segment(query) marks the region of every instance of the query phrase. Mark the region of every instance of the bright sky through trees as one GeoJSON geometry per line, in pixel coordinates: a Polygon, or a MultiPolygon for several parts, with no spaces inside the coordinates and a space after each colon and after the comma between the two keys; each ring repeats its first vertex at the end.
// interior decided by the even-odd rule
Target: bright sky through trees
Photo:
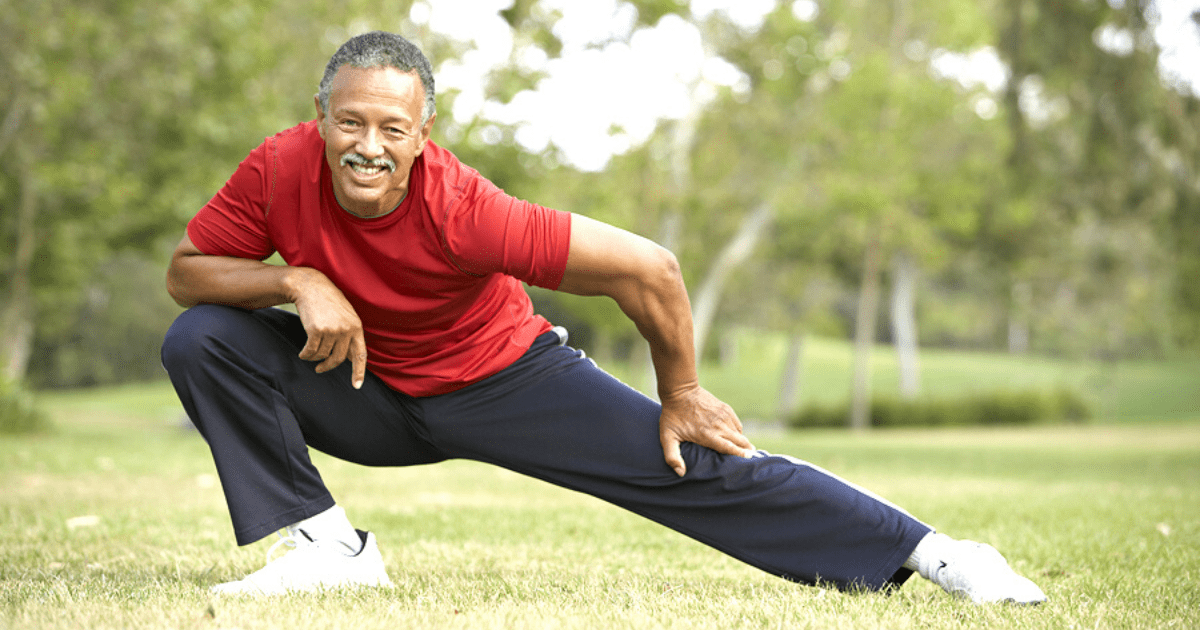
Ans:
{"type": "MultiPolygon", "coordinates": [[[[492,120],[520,126],[516,141],[535,151],[554,143],[572,165],[585,170],[601,170],[612,155],[619,154],[646,140],[659,120],[682,118],[691,106],[708,101],[722,85],[740,92],[748,89],[746,77],[734,67],[706,50],[697,27],[670,14],[652,28],[635,29],[636,13],[632,6],[615,0],[546,0],[545,4],[563,14],[553,30],[563,43],[562,57],[550,60],[535,47],[529,47],[517,61],[528,69],[547,73],[535,92],[523,92],[506,104],[485,100],[481,77],[498,62],[508,60],[515,49],[511,30],[497,12],[510,6],[512,0],[442,0],[414,4],[410,19],[459,40],[474,42],[475,49],[441,66],[437,76],[439,89],[460,91],[450,115],[463,122],[482,112],[492,120]]],[[[1157,15],[1151,15],[1155,37],[1162,49],[1160,68],[1165,81],[1200,94],[1200,27],[1189,16],[1200,8],[1200,0],[1157,0],[1157,15]]],[[[930,56],[935,72],[968,85],[982,85],[993,91],[1002,89],[1006,70],[993,50],[986,48],[962,53],[933,52],[930,56]]],[[[719,10],[745,29],[756,29],[776,0],[692,0],[692,13],[701,18],[719,10]]],[[[1116,55],[1134,45],[1133,38],[1121,29],[1109,28],[1096,32],[1095,43],[1116,55]]],[[[800,19],[813,19],[819,12],[819,1],[795,0],[792,11],[800,19]]],[[[994,104],[983,98],[976,102],[976,112],[986,118],[995,115],[994,104]]]]}

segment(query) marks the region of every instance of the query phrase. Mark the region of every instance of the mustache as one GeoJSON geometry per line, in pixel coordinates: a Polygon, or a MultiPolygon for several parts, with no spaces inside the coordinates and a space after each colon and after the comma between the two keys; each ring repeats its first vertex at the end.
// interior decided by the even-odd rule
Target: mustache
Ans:
{"type": "Polygon", "coordinates": [[[396,165],[394,161],[389,158],[384,157],[373,159],[368,159],[361,155],[355,152],[350,152],[343,155],[340,160],[340,164],[344,166],[348,164],[352,164],[360,166],[373,167],[381,166],[387,168],[392,172],[396,172],[396,165]]]}

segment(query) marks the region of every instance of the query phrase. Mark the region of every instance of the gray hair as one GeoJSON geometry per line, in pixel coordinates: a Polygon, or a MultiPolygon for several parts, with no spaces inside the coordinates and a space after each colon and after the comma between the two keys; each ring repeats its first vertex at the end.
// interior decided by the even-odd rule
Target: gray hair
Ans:
{"type": "Polygon", "coordinates": [[[392,67],[406,73],[415,71],[420,79],[424,92],[424,103],[421,124],[425,124],[435,112],[435,91],[431,64],[419,48],[399,35],[381,31],[374,31],[353,37],[341,46],[328,62],[319,86],[318,99],[324,112],[328,113],[332,81],[338,70],[344,65],[361,68],[392,67]]]}

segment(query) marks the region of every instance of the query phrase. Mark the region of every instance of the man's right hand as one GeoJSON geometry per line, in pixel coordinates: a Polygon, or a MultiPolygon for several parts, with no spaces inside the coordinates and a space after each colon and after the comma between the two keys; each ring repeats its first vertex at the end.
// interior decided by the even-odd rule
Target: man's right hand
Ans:
{"type": "Polygon", "coordinates": [[[307,334],[307,341],[298,356],[305,361],[321,361],[316,367],[316,373],[323,373],[333,369],[348,359],[352,366],[352,384],[356,389],[361,388],[365,377],[367,350],[361,321],[353,307],[338,288],[322,272],[307,268],[293,268],[297,272],[292,284],[296,309],[307,334]]]}

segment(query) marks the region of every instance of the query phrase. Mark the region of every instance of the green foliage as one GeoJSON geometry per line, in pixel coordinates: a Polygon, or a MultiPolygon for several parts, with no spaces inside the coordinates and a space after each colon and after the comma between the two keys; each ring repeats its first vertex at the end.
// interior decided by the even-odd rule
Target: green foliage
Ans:
{"type": "Polygon", "coordinates": [[[688,3],[684,0],[628,0],[637,10],[637,22],[642,25],[653,25],[658,23],[661,18],[670,14],[685,15],[689,12],[688,3]]]}
{"type": "MultiPolygon", "coordinates": [[[[484,119],[457,121],[448,113],[455,94],[443,93],[435,138],[511,193],[550,206],[588,214],[659,240],[666,217],[681,217],[675,249],[694,288],[749,208],[773,203],[776,221],[757,257],[738,274],[719,314],[726,324],[751,324],[786,330],[849,331],[866,233],[881,232],[883,253],[902,252],[919,262],[923,278],[918,309],[922,341],[957,347],[1004,347],[1014,329],[1026,331],[1031,351],[1069,356],[1168,357],[1200,349],[1200,256],[1200,100],[1161,85],[1141,3],[936,2],[869,3],[829,0],[812,22],[795,18],[790,3],[779,2],[759,30],[741,29],[718,12],[701,24],[682,0],[637,0],[637,29],[675,14],[700,28],[707,49],[745,73],[746,86],[717,89],[698,121],[686,184],[675,181],[671,159],[675,122],[664,122],[647,144],[613,160],[605,173],[578,173],[556,164],[554,147],[535,155],[513,142],[515,128],[484,119]],[[990,44],[1014,72],[1010,88],[997,93],[930,75],[933,54],[970,52],[990,44]],[[1128,29],[1137,45],[1125,55],[1097,48],[1094,34],[1106,27],[1128,29]]],[[[436,66],[461,58],[473,46],[407,20],[412,0],[390,0],[334,6],[311,1],[176,0],[160,3],[49,0],[6,4],[0,25],[0,311],[23,300],[6,294],[29,284],[33,303],[24,319],[36,323],[34,376],[39,384],[101,382],[150,373],[157,359],[146,350],[142,369],[91,335],[121,337],[162,324],[135,308],[100,327],[83,304],[106,289],[96,273],[120,251],[162,258],[190,218],[261,138],[314,115],[311,97],[327,57],[350,35],[377,28],[402,32],[420,43],[436,66]],[[34,199],[33,227],[24,230],[16,209],[27,195],[34,199]],[[27,279],[16,253],[32,243],[27,279]]],[[[560,56],[556,10],[537,0],[518,0],[499,13],[512,28],[514,51],[487,77],[489,98],[503,102],[536,85],[539,75],[517,64],[527,46],[560,56]]],[[[621,314],[565,299],[559,307],[614,336],[633,337],[621,314]]],[[[149,276],[144,290],[158,293],[162,282],[149,276]]]]}
{"type": "Polygon", "coordinates": [[[1195,349],[1188,333],[1200,313],[1178,298],[1192,285],[1182,274],[1200,250],[1180,244],[1171,223],[1198,212],[1196,188],[1182,183],[1196,180],[1198,159],[1196,100],[1165,87],[1157,72],[1157,55],[1142,3],[1071,3],[1052,6],[1019,0],[1009,3],[997,17],[1003,26],[996,47],[1014,73],[1003,99],[1010,145],[1006,162],[1008,198],[1023,218],[1006,222],[1004,208],[996,208],[981,249],[992,253],[1001,276],[1008,275],[1009,287],[1028,283],[1042,312],[1052,317],[1033,326],[1057,352],[1115,355],[1169,356],[1185,346],[1195,349]],[[1096,44],[1096,34],[1108,29],[1126,34],[1136,43],[1127,50],[1105,50],[1096,44]]]}
{"type": "Polygon", "coordinates": [[[561,53],[562,43],[553,32],[553,26],[559,17],[557,11],[548,10],[536,0],[515,0],[510,8],[499,11],[499,15],[517,32],[521,33],[531,42],[546,52],[549,57],[556,57],[561,53]]]}
{"type": "Polygon", "coordinates": [[[0,434],[22,434],[43,432],[49,429],[51,425],[48,417],[41,409],[36,406],[30,393],[18,384],[12,382],[0,375],[0,434]]]}
{"type": "Polygon", "coordinates": [[[113,257],[95,269],[87,280],[83,292],[57,295],[55,316],[43,322],[41,334],[36,341],[27,379],[31,385],[40,388],[79,387],[161,379],[164,374],[159,356],[163,334],[181,310],[162,289],[164,272],[162,266],[130,253],[113,257]]]}
{"type": "MultiPolygon", "coordinates": [[[[1021,426],[1050,422],[1082,422],[1092,417],[1090,406],[1082,397],[1069,390],[1061,389],[1050,392],[1036,391],[1000,391],[982,392],[959,398],[928,398],[912,400],[880,397],[872,400],[870,414],[872,426],[885,428],[906,427],[952,427],[1010,425],[1021,426]]],[[[838,428],[847,426],[849,415],[849,404],[841,405],[812,405],[798,412],[788,423],[792,428],[838,428]]]]}

